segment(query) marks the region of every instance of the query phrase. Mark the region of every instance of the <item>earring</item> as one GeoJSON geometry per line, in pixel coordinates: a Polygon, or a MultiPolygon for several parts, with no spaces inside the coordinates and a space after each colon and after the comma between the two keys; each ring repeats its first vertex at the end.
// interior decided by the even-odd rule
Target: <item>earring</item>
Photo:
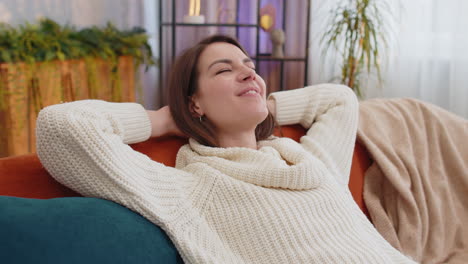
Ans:
{"type": "Polygon", "coordinates": [[[204,116],[200,115],[199,117],[199,121],[202,122],[203,121],[202,118],[204,116]]]}

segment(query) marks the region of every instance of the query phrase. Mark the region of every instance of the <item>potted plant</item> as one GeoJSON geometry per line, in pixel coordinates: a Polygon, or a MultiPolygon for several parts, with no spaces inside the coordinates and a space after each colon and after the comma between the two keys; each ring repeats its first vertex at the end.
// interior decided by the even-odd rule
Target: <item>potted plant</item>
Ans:
{"type": "Polygon", "coordinates": [[[387,38],[389,34],[387,30],[391,27],[394,18],[390,11],[391,7],[387,1],[377,0],[347,0],[338,2],[338,6],[333,8],[330,12],[331,16],[326,30],[321,39],[322,48],[322,54],[324,57],[329,53],[331,48],[341,56],[341,73],[339,77],[339,81],[353,89],[359,97],[362,97],[362,82],[365,75],[363,73],[370,74],[374,69],[377,75],[380,84],[382,83],[381,70],[381,57],[384,50],[388,47],[387,42],[387,38]]]}
{"type": "Polygon", "coordinates": [[[140,28],[125,31],[117,29],[110,22],[104,27],[87,27],[79,30],[72,26],[62,26],[50,19],[42,19],[36,24],[26,23],[17,27],[13,27],[6,24],[0,24],[0,129],[7,132],[0,135],[0,156],[24,154],[35,151],[35,140],[34,133],[37,114],[43,107],[60,102],[91,98],[113,101],[135,101],[135,72],[142,63],[148,67],[155,64],[145,31],[140,28]]]}

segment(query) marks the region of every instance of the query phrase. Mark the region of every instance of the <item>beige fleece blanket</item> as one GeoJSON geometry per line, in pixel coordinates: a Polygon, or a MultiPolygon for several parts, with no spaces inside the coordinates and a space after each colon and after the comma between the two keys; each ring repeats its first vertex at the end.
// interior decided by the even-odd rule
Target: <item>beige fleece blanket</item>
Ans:
{"type": "Polygon", "coordinates": [[[380,233],[397,249],[421,263],[468,263],[468,121],[437,106],[413,99],[372,99],[360,103],[360,123],[358,131],[358,140],[366,146],[374,162],[365,174],[364,199],[374,224],[380,233]]]}

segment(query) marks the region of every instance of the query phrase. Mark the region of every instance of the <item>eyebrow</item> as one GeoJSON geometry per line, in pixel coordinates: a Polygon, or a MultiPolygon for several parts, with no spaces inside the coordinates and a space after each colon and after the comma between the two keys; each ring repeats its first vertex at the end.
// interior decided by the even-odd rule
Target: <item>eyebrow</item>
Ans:
{"type": "MultiPolygon", "coordinates": [[[[233,61],[229,59],[221,59],[217,60],[212,63],[208,66],[208,70],[214,65],[218,63],[222,63],[231,64],[233,63],[233,61]]],[[[251,58],[244,58],[243,61],[244,65],[246,63],[253,62],[251,58]]]]}

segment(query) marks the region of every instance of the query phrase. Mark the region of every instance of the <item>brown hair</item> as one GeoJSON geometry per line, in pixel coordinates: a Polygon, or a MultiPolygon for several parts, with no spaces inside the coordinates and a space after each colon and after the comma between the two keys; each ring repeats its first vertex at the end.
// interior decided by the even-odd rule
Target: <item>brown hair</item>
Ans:
{"type": "MultiPolygon", "coordinates": [[[[194,46],[186,50],[176,59],[169,75],[168,92],[168,104],[173,118],[177,126],[183,133],[196,140],[200,143],[204,145],[215,147],[219,146],[216,135],[214,125],[206,118],[201,121],[199,117],[195,116],[190,112],[189,108],[191,96],[195,94],[198,89],[198,72],[197,67],[199,58],[201,54],[208,45],[218,42],[225,42],[237,46],[242,52],[248,56],[248,54],[238,41],[231,37],[223,35],[214,35],[204,39],[194,46]]],[[[269,112],[267,118],[256,127],[255,133],[257,141],[268,138],[273,132],[275,123],[273,115],[269,112]]]]}

